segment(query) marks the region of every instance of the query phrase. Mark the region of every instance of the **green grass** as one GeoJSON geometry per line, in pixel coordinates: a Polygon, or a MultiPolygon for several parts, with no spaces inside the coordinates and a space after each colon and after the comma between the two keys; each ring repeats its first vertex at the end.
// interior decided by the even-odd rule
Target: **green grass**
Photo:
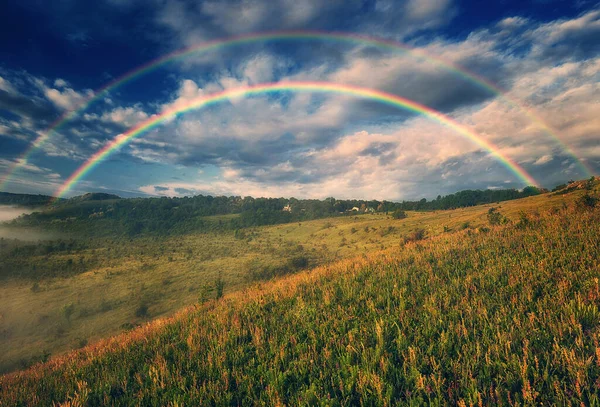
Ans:
{"type": "Polygon", "coordinates": [[[600,405],[600,209],[585,209],[573,203],[577,195],[533,197],[521,202],[503,203],[499,210],[511,223],[490,227],[485,220],[490,206],[447,212],[410,214],[406,220],[392,221],[382,216],[372,215],[261,229],[252,241],[268,253],[266,242],[306,242],[335,249],[337,258],[366,249],[362,255],[227,294],[223,299],[192,307],[171,318],[159,320],[122,335],[96,343],[25,371],[0,377],[0,401],[7,405],[50,405],[67,401],[72,405],[398,405],[600,405]],[[404,244],[400,237],[416,228],[425,228],[430,237],[420,242],[404,244]],[[466,220],[473,226],[459,231],[466,220]],[[525,218],[518,215],[523,209],[530,211],[525,218]]]}
{"type": "MultiPolygon", "coordinates": [[[[225,292],[236,292],[257,280],[296,271],[288,266],[293,257],[304,256],[309,260],[309,266],[329,263],[388,248],[397,248],[403,245],[405,237],[422,228],[429,237],[461,231],[467,221],[472,230],[488,225],[487,212],[491,206],[498,207],[502,214],[517,222],[520,211],[532,211],[561,206],[574,200],[579,194],[557,195],[544,195],[506,202],[499,205],[485,205],[448,211],[422,212],[408,212],[408,219],[396,220],[385,214],[367,214],[245,229],[242,236],[235,237],[234,232],[192,234],[180,236],[127,239],[89,239],[83,242],[85,248],[14,258],[15,277],[3,279],[0,288],[0,346],[3,350],[0,360],[0,371],[10,371],[61,353],[118,333],[157,317],[169,316],[186,306],[214,297],[216,280],[221,277],[225,284],[225,292]],[[73,308],[70,317],[66,319],[64,309],[67,305],[73,308]],[[43,270],[50,270],[51,278],[34,277],[44,275],[43,270]]],[[[239,215],[221,215],[205,218],[212,222],[229,219],[239,215]]]]}

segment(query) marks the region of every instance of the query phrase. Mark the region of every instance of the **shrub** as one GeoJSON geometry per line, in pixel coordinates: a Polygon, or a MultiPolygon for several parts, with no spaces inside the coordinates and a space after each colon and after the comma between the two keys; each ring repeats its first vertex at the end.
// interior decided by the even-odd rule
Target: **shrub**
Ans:
{"type": "Polygon", "coordinates": [[[101,301],[99,308],[99,311],[102,312],[106,312],[110,310],[112,310],[113,306],[110,302],[103,298],[101,301]]]}
{"type": "Polygon", "coordinates": [[[404,242],[406,243],[419,241],[424,239],[426,235],[426,230],[421,228],[415,230],[410,234],[404,238],[404,242]]]}
{"type": "Polygon", "coordinates": [[[397,209],[392,213],[392,217],[395,219],[403,219],[407,218],[407,216],[406,212],[400,209],[397,209]]]}
{"type": "Polygon", "coordinates": [[[595,177],[593,176],[591,176],[590,180],[589,178],[586,184],[586,189],[587,191],[591,191],[592,190],[595,183],[595,177]]]}
{"type": "Polygon", "coordinates": [[[380,230],[379,234],[382,238],[383,237],[391,233],[395,232],[396,228],[393,226],[389,226],[386,228],[384,228],[380,230]]]}
{"type": "Polygon", "coordinates": [[[490,208],[487,214],[488,222],[489,220],[490,225],[498,225],[502,223],[503,223],[504,219],[503,215],[496,209],[498,208],[490,208]]]}
{"type": "Polygon", "coordinates": [[[584,208],[588,209],[589,208],[594,208],[597,204],[599,199],[588,194],[587,194],[583,196],[577,201],[578,206],[584,208]]]}
{"type": "Polygon", "coordinates": [[[299,255],[301,256],[296,256],[291,259],[290,259],[289,263],[293,268],[298,269],[302,269],[308,267],[309,261],[308,257],[307,256],[299,255]]]}
{"type": "Polygon", "coordinates": [[[64,317],[69,321],[75,311],[75,303],[74,305],[71,301],[70,303],[63,305],[61,311],[64,317]]]}
{"type": "Polygon", "coordinates": [[[219,275],[215,283],[216,299],[219,299],[223,297],[224,292],[224,288],[225,284],[221,276],[222,275],[219,275]]]}
{"type": "Polygon", "coordinates": [[[567,187],[567,185],[565,184],[561,184],[559,185],[558,185],[552,189],[552,192],[555,192],[563,189],[567,187]]]}
{"type": "Polygon", "coordinates": [[[149,307],[147,303],[144,302],[140,304],[135,311],[135,316],[139,318],[144,318],[149,316],[149,307]]]}

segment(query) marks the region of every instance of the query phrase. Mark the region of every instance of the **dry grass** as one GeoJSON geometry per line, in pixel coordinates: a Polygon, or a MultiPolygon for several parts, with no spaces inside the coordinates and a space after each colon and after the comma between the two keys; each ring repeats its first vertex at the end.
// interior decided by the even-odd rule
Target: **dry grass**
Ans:
{"type": "MultiPolygon", "coordinates": [[[[51,405],[55,402],[67,405],[250,405],[259,404],[394,405],[398,404],[467,405],[598,405],[600,384],[600,211],[557,205],[558,200],[572,198],[542,196],[518,203],[502,203],[500,211],[514,222],[486,229],[468,229],[451,233],[437,233],[440,227],[457,228],[466,220],[483,226],[487,207],[458,210],[453,224],[441,223],[443,213],[411,215],[416,227],[424,216],[438,217],[438,223],[430,225],[428,240],[400,245],[397,238],[387,251],[368,250],[364,255],[226,295],[223,299],[187,309],[172,318],[155,321],[139,329],[100,342],[28,370],[0,377],[0,399],[6,405],[51,405]],[[518,223],[519,213],[525,207],[535,208],[526,221],[518,223]]],[[[355,221],[331,220],[331,227],[285,225],[267,229],[274,236],[289,234],[300,240],[298,229],[309,228],[308,236],[329,231],[329,246],[343,249],[335,237],[338,230],[371,235],[359,227],[362,217],[355,221]]],[[[371,225],[390,220],[367,216],[371,225]]],[[[391,239],[404,232],[395,231],[379,237],[391,239]]]]}

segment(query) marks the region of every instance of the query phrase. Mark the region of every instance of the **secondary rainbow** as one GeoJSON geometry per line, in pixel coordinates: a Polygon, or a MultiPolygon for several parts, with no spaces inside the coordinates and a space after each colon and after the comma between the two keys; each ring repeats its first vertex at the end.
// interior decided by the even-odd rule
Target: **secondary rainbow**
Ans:
{"type": "Polygon", "coordinates": [[[172,108],[146,120],[124,133],[120,134],[95,153],[74,172],[54,194],[56,198],[62,197],[101,162],[113,153],[136,137],[156,127],[168,119],[189,111],[198,109],[230,99],[285,91],[323,93],[337,93],[380,102],[426,116],[456,131],[487,151],[501,162],[526,185],[538,185],[536,181],[519,165],[501,152],[498,147],[480,137],[474,132],[445,115],[428,107],[408,99],[388,93],[363,87],[326,82],[278,82],[273,83],[239,87],[196,98],[185,105],[172,108]]]}
{"type": "Polygon", "coordinates": [[[517,100],[510,98],[496,85],[482,77],[442,58],[430,55],[424,50],[410,47],[404,44],[389,40],[350,33],[338,32],[304,31],[276,31],[243,35],[205,42],[201,44],[178,50],[151,61],[122,75],[95,91],[93,95],[77,109],[66,112],[49,126],[32,144],[0,181],[0,188],[7,182],[16,170],[26,164],[31,154],[48,140],[52,134],[95,102],[106,96],[112,91],[129,82],[168,63],[199,53],[208,52],[224,48],[264,41],[303,40],[335,41],[359,44],[404,52],[434,64],[440,66],[502,98],[506,103],[523,111],[531,121],[557,142],[563,151],[573,157],[582,171],[588,176],[592,173],[568,146],[564,144],[547,124],[537,116],[533,110],[527,108],[517,100]]]}

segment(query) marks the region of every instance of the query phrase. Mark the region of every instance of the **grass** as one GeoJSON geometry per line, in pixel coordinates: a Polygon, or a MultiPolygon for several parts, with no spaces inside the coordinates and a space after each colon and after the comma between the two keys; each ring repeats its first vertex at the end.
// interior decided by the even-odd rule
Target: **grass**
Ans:
{"type": "Polygon", "coordinates": [[[484,405],[600,405],[600,210],[582,208],[573,203],[578,194],[536,197],[500,205],[499,211],[512,222],[491,227],[487,221],[488,206],[438,213],[413,213],[398,223],[376,215],[298,225],[282,225],[261,230],[260,236],[267,241],[306,242],[328,246],[338,258],[354,252],[354,257],[238,291],[183,311],[173,317],[155,321],[116,337],[104,340],[32,368],[0,378],[0,401],[7,405],[52,405],[53,401],[67,405],[300,405],[484,405]],[[425,229],[428,239],[406,243],[399,238],[418,228],[425,229]],[[378,233],[393,225],[392,233],[378,233]],[[459,231],[467,220],[471,226],[459,231]]]}
{"type": "MultiPolygon", "coordinates": [[[[67,250],[18,258],[14,269],[41,270],[46,267],[59,277],[36,279],[15,277],[4,279],[0,285],[0,346],[3,350],[0,360],[0,372],[14,370],[80,346],[83,341],[93,342],[143,323],[153,318],[169,316],[186,306],[215,297],[217,280],[221,276],[226,293],[240,290],[257,280],[296,271],[288,265],[299,255],[309,259],[309,266],[329,263],[388,248],[399,247],[420,231],[430,237],[459,231],[467,221],[472,230],[488,225],[487,213],[490,207],[498,207],[501,213],[514,221],[519,220],[519,212],[561,207],[581,194],[561,195],[545,195],[505,202],[500,205],[485,205],[448,211],[424,212],[409,212],[406,219],[396,220],[385,214],[369,214],[247,229],[237,235],[233,232],[198,234],[160,238],[144,238],[120,240],[98,239],[86,241],[82,249],[67,250]],[[68,319],[64,311],[66,305],[71,310],[68,319]]],[[[208,217],[213,221],[237,215],[208,217]]]]}

